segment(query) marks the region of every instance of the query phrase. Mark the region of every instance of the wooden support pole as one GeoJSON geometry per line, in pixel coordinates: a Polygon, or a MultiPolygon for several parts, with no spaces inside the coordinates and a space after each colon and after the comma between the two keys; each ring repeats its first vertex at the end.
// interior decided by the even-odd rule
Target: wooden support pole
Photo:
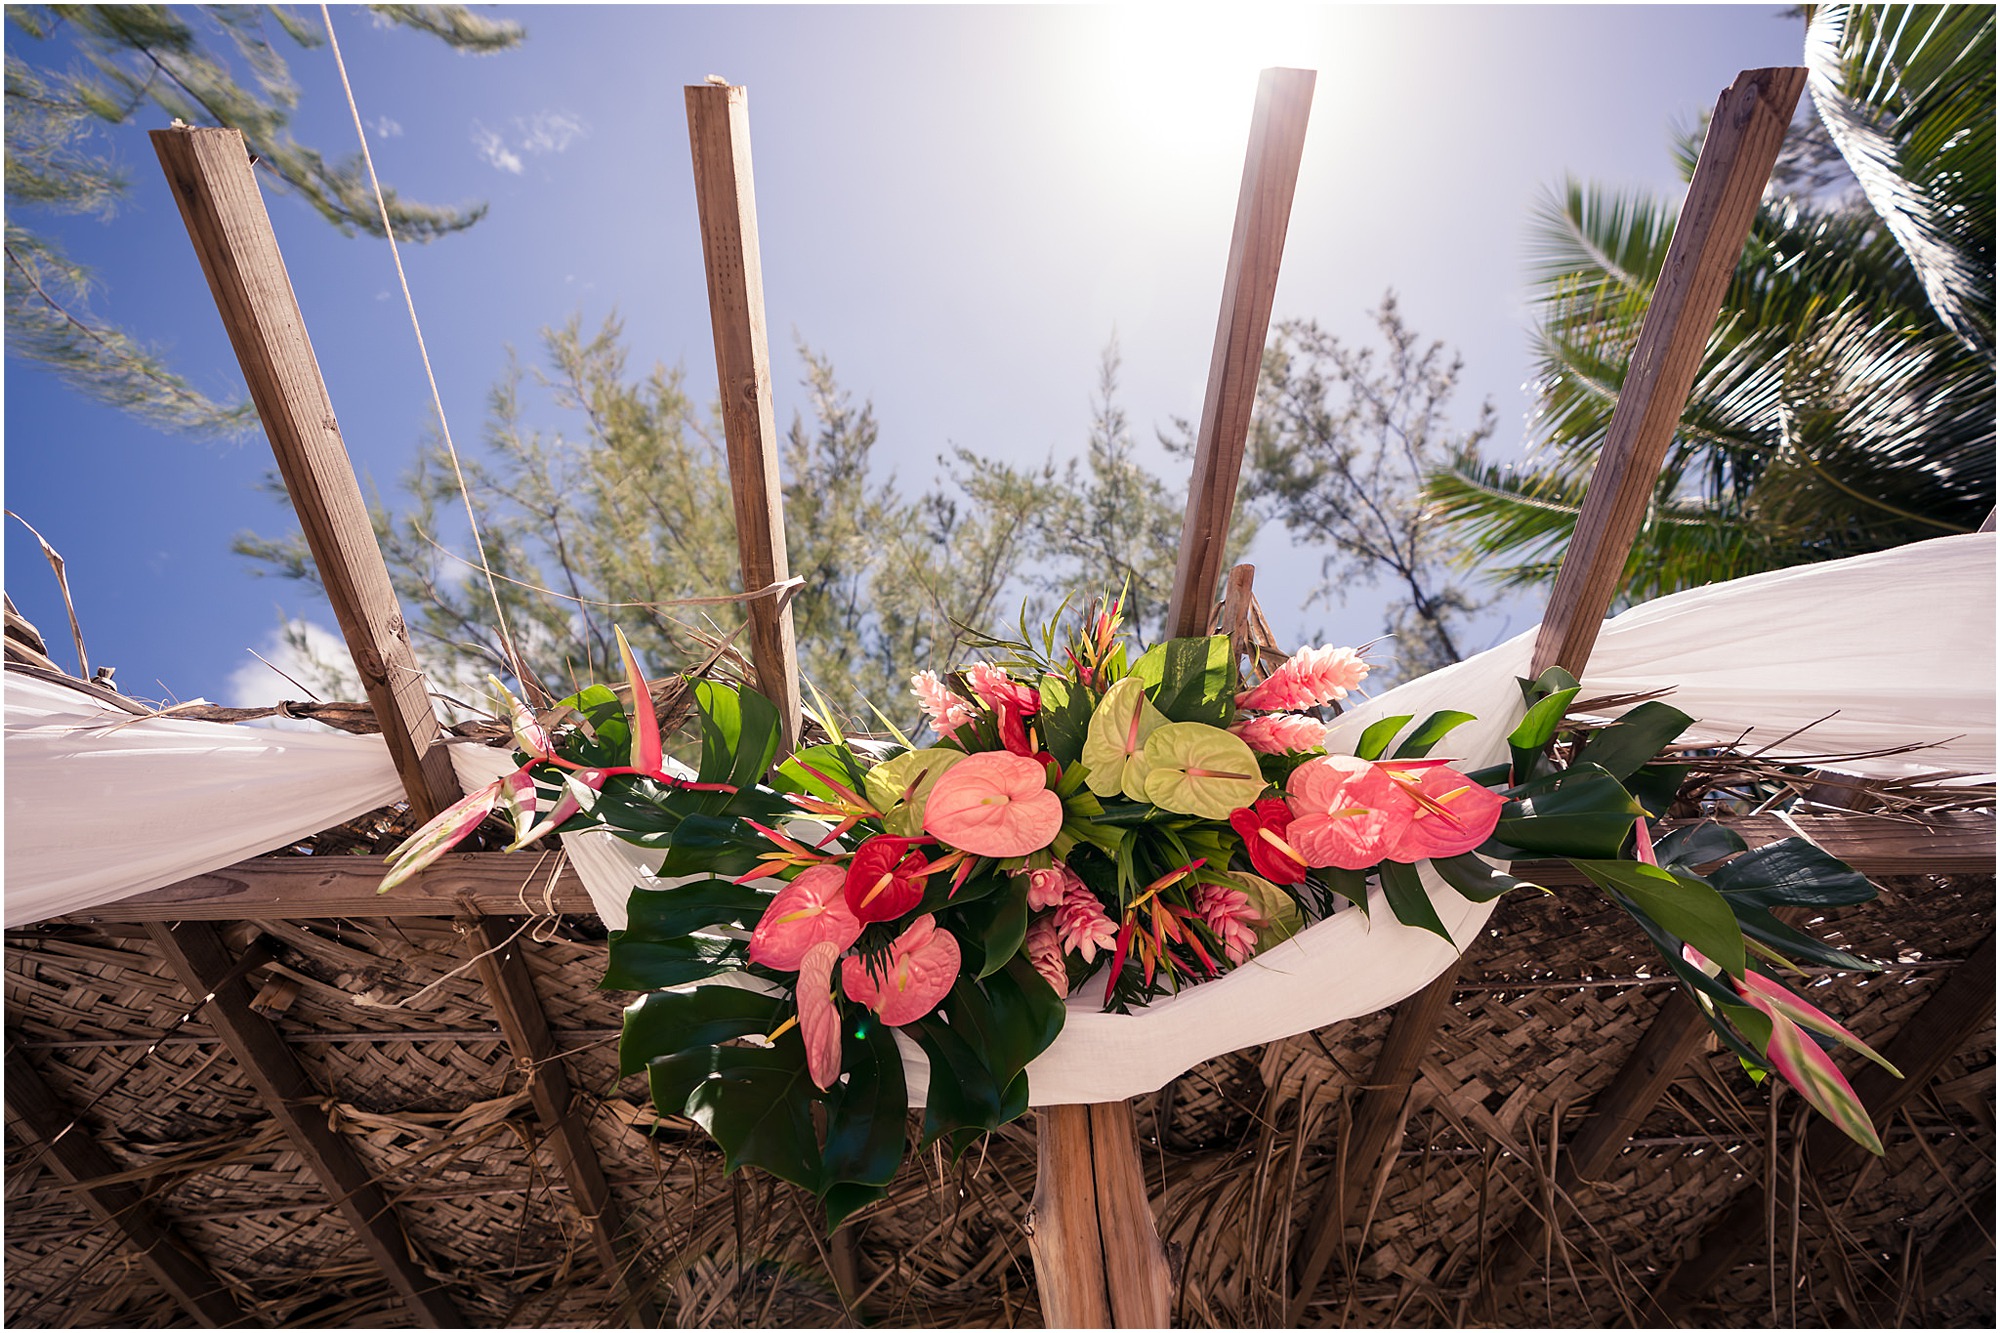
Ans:
{"type": "MultiPolygon", "coordinates": [[[[1558,664],[1580,677],[1617,590],[1720,307],[1803,85],[1805,69],[1788,67],[1746,71],[1723,93],[1717,105],[1571,541],[1567,546],[1535,649],[1532,675],[1558,664]]],[[[1361,1138],[1360,1127],[1399,1123],[1414,1071],[1379,1060],[1357,1106],[1353,1170],[1370,1179],[1394,1144],[1361,1138]]],[[[1357,1206],[1340,1179],[1330,1178],[1309,1227],[1312,1243],[1301,1246],[1301,1286],[1291,1307],[1296,1313],[1312,1297],[1326,1267],[1312,1256],[1330,1251],[1347,1224],[1337,1205],[1357,1206]]],[[[1410,1043],[1426,1048],[1447,1011],[1457,978],[1455,966],[1398,1008],[1396,1027],[1403,1027],[1403,1008],[1431,1025],[1410,1043]]]]}
{"type": "MultiPolygon", "coordinates": [[[[759,243],[753,184],[746,88],[711,84],[686,86],[685,97],[744,591],[770,587],[789,578],[759,243]]],[[[779,759],[788,756],[797,745],[801,703],[793,618],[789,606],[767,595],[747,603],[751,650],[760,691],[778,707],[783,728],[779,759]]]]}
{"type": "Polygon", "coordinates": [[[660,1326],[660,1314],[650,1295],[648,1275],[638,1269],[626,1243],[624,1215],[612,1195],[599,1158],[578,1110],[574,1093],[513,925],[490,917],[468,923],[478,969],[520,1073],[525,1077],[532,1101],[606,1276],[623,1295],[622,1325],[660,1326]]]}
{"type": "Polygon", "coordinates": [[[1136,1120],[1129,1101],[1037,1108],[1038,1175],[1029,1221],[1030,1245],[1045,1326],[1052,1328],[1164,1328],[1171,1315],[1169,1268],[1153,1220],[1138,1157],[1136,1120]]]}
{"type": "Polygon", "coordinates": [[[169,1223],[156,1214],[143,1190],[131,1181],[111,1179],[125,1170],[70,1112],[23,1052],[10,1044],[5,1059],[5,1104],[50,1169],[70,1186],[102,1226],[120,1235],[125,1245],[191,1320],[207,1328],[247,1325],[249,1317],[226,1287],[169,1223]]]}
{"type": "Polygon", "coordinates": [[[423,676],[415,665],[405,624],[242,139],[237,130],[178,126],[150,135],[221,315],[332,607],[413,808],[427,820],[461,796],[423,676]]]}
{"type": "Polygon", "coordinates": [[[1566,549],[1534,653],[1534,674],[1560,664],[1579,676],[1624,578],[1630,552],[1651,504],[1665,454],[1678,428],[1716,318],[1807,76],[1803,67],[1745,70],[1719,98],[1572,537],[1566,549]]]}
{"type": "Polygon", "coordinates": [[[1222,577],[1227,543],[1293,198],[1301,163],[1316,71],[1272,67],[1261,74],[1227,264],[1220,313],[1198,435],[1168,624],[1172,636],[1196,636],[1205,632],[1222,577]]]}
{"type": "MultiPolygon", "coordinates": [[[[1899,1080],[1869,1063],[1851,1081],[1879,1132],[1899,1109],[1920,1094],[1963,1043],[1993,1021],[1995,1010],[1995,939],[1990,933],[1964,961],[1954,967],[1881,1052],[1905,1076],[1899,1080]]],[[[1767,1198],[1760,1185],[1753,1183],[1739,1194],[1699,1240],[1696,1253],[1668,1276],[1657,1299],[1664,1309],[1685,1320],[1687,1308],[1700,1299],[1721,1275],[1739,1263],[1764,1234],[1767,1198]]],[[[1804,1169],[1809,1178],[1821,1179],[1863,1160],[1867,1151],[1822,1118],[1805,1133],[1804,1169]]]]}
{"type": "Polygon", "coordinates": [[[146,931],[196,1005],[205,1004],[202,1016],[220,1036],[266,1108],[313,1171],[362,1246],[402,1298],[411,1318],[425,1326],[450,1329],[467,1325],[439,1281],[430,1276],[380,1184],[346,1139],[329,1125],[322,1095],[272,1023],[249,1008],[254,993],[247,978],[236,968],[215,926],[190,920],[176,925],[150,923],[146,931]]]}

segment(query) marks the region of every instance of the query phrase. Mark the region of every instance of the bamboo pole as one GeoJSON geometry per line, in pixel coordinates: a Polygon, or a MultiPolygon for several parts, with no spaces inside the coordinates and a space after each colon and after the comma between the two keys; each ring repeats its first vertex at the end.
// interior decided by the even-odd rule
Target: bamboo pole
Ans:
{"type": "MultiPolygon", "coordinates": [[[[684,88],[744,591],[769,588],[789,578],[763,288],[754,195],[746,88],[706,83],[684,88]]],[[[783,728],[779,760],[793,753],[799,736],[801,701],[793,617],[789,606],[769,595],[747,602],[751,650],[759,690],[777,706],[783,728]]]]}

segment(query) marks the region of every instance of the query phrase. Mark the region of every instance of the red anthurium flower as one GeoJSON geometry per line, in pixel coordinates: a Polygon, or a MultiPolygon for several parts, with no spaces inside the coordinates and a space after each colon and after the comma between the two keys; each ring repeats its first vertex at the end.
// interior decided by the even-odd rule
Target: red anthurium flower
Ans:
{"type": "Polygon", "coordinates": [[[1455,856],[1472,851],[1490,838],[1497,825],[1505,801],[1496,793],[1479,785],[1457,770],[1444,766],[1428,766],[1419,771],[1404,770],[1394,764],[1377,765],[1408,798],[1413,805],[1388,849],[1387,858],[1401,862],[1413,862],[1428,858],[1455,856]]]}
{"type": "Polygon", "coordinates": [[[833,969],[842,949],[829,940],[822,940],[807,949],[801,961],[796,992],[801,1033],[805,1045],[809,1074],[821,1090],[830,1089],[839,1077],[841,1065],[840,1014],[831,993],[833,969]]]}
{"type": "Polygon", "coordinates": [[[923,854],[913,849],[914,839],[878,835],[863,842],[854,854],[845,879],[844,899],[854,918],[863,923],[896,919],[913,909],[921,899],[930,868],[923,854]]]}
{"type": "Polygon", "coordinates": [[[843,893],[846,876],[840,867],[820,864],[804,871],[782,889],[768,905],[753,932],[747,951],[751,961],[785,971],[798,971],[809,950],[824,942],[835,945],[835,955],[851,946],[862,930],[862,923],[849,908],[843,893]]]}
{"type": "Polygon", "coordinates": [[[1367,869],[1385,859],[1408,819],[1411,801],[1375,764],[1347,755],[1328,755],[1312,760],[1296,769],[1287,783],[1288,801],[1294,816],[1287,839],[1310,865],[1354,870],[1367,869]]]}
{"type": "Polygon", "coordinates": [[[1257,802],[1252,806],[1234,811],[1230,816],[1230,824],[1243,839],[1246,851],[1259,875],[1275,884],[1286,885],[1301,882],[1305,877],[1308,863],[1302,853],[1285,838],[1294,816],[1291,808],[1284,799],[1269,798],[1257,802]]]}
{"type": "Polygon", "coordinates": [[[932,914],[918,916],[892,945],[884,976],[876,977],[861,958],[850,956],[842,964],[842,983],[848,997],[874,1011],[888,1027],[901,1026],[930,1014],[951,989],[957,977],[961,959],[958,941],[947,931],[937,930],[932,914]]]}

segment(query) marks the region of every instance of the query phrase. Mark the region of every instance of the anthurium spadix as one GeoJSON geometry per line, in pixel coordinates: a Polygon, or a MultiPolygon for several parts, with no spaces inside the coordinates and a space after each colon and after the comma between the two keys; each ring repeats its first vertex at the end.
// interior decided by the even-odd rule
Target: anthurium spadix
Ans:
{"type": "Polygon", "coordinates": [[[1168,720],[1146,697],[1142,680],[1129,676],[1112,685],[1092,712],[1080,758],[1087,769],[1086,782],[1092,792],[1101,798],[1123,794],[1143,801],[1143,778],[1135,796],[1126,768],[1143,750],[1150,736],[1168,720]]]}

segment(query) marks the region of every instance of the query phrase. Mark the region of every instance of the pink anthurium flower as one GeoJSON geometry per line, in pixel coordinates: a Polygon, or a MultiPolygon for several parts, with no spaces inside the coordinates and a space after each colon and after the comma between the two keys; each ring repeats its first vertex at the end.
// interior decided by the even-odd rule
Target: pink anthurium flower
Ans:
{"type": "Polygon", "coordinates": [[[1053,843],[1063,823],[1062,800],[1046,786],[1046,768],[1033,758],[1002,751],[974,753],[942,773],[934,783],[925,810],[924,829],[951,846],[980,856],[1001,857],[1026,856],[1053,843]]]}
{"type": "Polygon", "coordinates": [[[861,923],[892,920],[912,910],[922,898],[931,867],[922,853],[913,848],[914,839],[878,835],[863,842],[856,850],[844,877],[844,902],[854,918],[861,923]]]}
{"type": "Polygon", "coordinates": [[[852,945],[864,926],[848,907],[843,891],[846,875],[837,865],[819,865],[807,869],[780,890],[767,907],[754,930],[747,951],[751,961],[785,971],[799,971],[807,952],[822,943],[832,943],[836,955],[852,945]]]}
{"type": "Polygon", "coordinates": [[[842,985],[848,997],[874,1011],[886,1026],[901,1026],[930,1014],[951,990],[957,977],[961,959],[958,941],[947,931],[937,930],[932,914],[918,916],[892,944],[883,976],[876,977],[861,958],[850,955],[842,964],[842,985]]]}
{"type": "Polygon", "coordinates": [[[441,812],[400,845],[392,855],[391,868],[378,888],[377,893],[385,893],[435,862],[473,832],[499,802],[506,779],[496,779],[441,812]]]}
{"type": "Polygon", "coordinates": [[[830,940],[821,940],[806,950],[801,960],[796,991],[800,1028],[806,1052],[809,1074],[820,1090],[830,1089],[839,1078],[841,1067],[841,1022],[838,1007],[831,992],[834,967],[842,949],[830,940]]]}
{"type": "Polygon", "coordinates": [[[1454,769],[1439,764],[1407,769],[1392,762],[1378,765],[1412,806],[1387,850],[1388,859],[1410,863],[1428,858],[1456,856],[1471,851],[1491,838],[1504,804],[1503,798],[1454,769]]]}
{"type": "Polygon", "coordinates": [[[1411,806],[1376,765],[1349,755],[1329,755],[1312,760],[1293,771],[1286,788],[1293,816],[1286,840],[1304,856],[1309,866],[1357,870],[1370,868],[1386,858],[1388,847],[1400,836],[1411,806]]]}
{"type": "Polygon", "coordinates": [[[1275,884],[1288,885],[1303,882],[1308,866],[1305,856],[1287,839],[1287,833],[1295,817],[1287,802],[1277,797],[1256,801],[1252,806],[1234,811],[1229,817],[1230,824],[1243,839],[1246,852],[1258,874],[1275,884]]]}

